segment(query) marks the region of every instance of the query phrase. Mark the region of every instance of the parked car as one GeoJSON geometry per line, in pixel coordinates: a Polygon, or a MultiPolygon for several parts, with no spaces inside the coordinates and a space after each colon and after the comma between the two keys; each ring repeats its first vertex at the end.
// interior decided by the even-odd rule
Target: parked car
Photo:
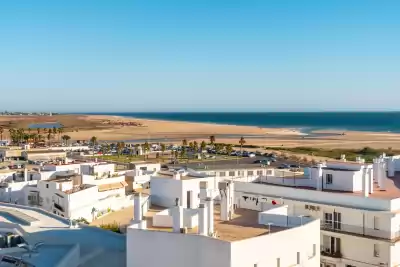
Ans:
{"type": "Polygon", "coordinates": [[[249,152],[248,157],[252,158],[256,156],[254,153],[250,153],[249,152]]]}
{"type": "Polygon", "coordinates": [[[290,169],[290,166],[287,164],[282,164],[276,168],[280,169],[290,169]]]}

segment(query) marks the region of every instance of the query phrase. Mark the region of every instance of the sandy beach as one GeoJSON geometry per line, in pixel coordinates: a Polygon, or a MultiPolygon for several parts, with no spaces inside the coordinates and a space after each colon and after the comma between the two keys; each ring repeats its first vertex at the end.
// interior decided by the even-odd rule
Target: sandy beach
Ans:
{"type": "Polygon", "coordinates": [[[209,140],[210,135],[216,136],[217,142],[237,144],[240,136],[244,136],[248,145],[296,147],[302,146],[328,148],[360,148],[368,146],[374,148],[386,148],[400,149],[400,134],[383,132],[362,132],[346,131],[343,136],[343,131],[322,130],[314,132],[309,135],[305,135],[296,129],[286,128],[264,128],[253,126],[222,125],[216,124],[153,120],[101,115],[59,115],[50,117],[19,116],[15,117],[5,116],[0,117],[0,125],[4,130],[3,136],[7,138],[8,128],[26,128],[35,123],[53,123],[58,122],[63,124],[65,128],[65,134],[69,135],[73,140],[87,140],[94,136],[100,141],[144,142],[145,140],[170,143],[180,143],[182,139],[193,141],[209,140]]]}

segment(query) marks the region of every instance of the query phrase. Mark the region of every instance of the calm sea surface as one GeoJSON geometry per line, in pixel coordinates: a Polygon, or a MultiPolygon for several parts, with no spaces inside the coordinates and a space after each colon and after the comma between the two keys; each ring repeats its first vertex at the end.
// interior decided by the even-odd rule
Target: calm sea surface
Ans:
{"type": "Polygon", "coordinates": [[[320,129],[345,130],[364,131],[395,132],[400,132],[400,112],[276,112],[274,113],[89,113],[93,114],[111,115],[160,120],[183,121],[194,122],[200,122],[237,125],[246,125],[264,127],[284,127],[301,129],[304,133],[320,129]]]}

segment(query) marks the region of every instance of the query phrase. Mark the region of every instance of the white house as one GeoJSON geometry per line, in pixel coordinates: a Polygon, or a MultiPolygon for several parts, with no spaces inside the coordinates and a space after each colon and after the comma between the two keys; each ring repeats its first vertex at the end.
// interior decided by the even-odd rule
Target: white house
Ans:
{"type": "Polygon", "coordinates": [[[273,207],[263,212],[241,209],[234,209],[233,202],[233,182],[222,182],[217,185],[220,193],[221,205],[214,206],[213,199],[209,194],[212,190],[204,180],[198,189],[202,193],[197,201],[200,205],[189,208],[182,206],[178,195],[174,206],[168,208],[152,207],[154,194],[151,195],[151,202],[144,200],[138,193],[135,197],[133,224],[127,228],[127,267],[151,267],[155,266],[176,267],[240,267],[247,266],[251,267],[288,266],[319,266],[320,260],[318,248],[320,244],[320,224],[318,219],[301,218],[287,215],[287,206],[273,207]]]}
{"type": "Polygon", "coordinates": [[[59,174],[54,178],[38,181],[36,186],[25,187],[26,203],[30,205],[37,205],[51,212],[61,216],[74,219],[83,218],[90,221],[97,217],[99,213],[104,213],[119,209],[130,205],[130,198],[125,196],[125,176],[118,176],[102,178],[89,175],[67,174],[59,174]]]}
{"type": "Polygon", "coordinates": [[[265,176],[254,182],[235,182],[235,203],[238,207],[261,211],[265,209],[265,203],[288,206],[288,215],[319,219],[321,220],[321,265],[326,267],[377,266],[398,266],[400,262],[400,203],[399,178],[395,175],[393,179],[388,179],[386,173],[386,163],[384,158],[374,160],[374,164],[342,162],[329,162],[307,170],[303,177],[289,177],[265,176]]]}

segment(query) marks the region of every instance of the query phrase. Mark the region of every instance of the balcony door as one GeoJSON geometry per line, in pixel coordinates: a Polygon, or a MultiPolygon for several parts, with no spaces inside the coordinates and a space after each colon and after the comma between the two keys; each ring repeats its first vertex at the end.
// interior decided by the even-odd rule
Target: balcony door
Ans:
{"type": "Polygon", "coordinates": [[[340,230],[342,228],[341,225],[341,213],[337,212],[329,213],[325,212],[324,215],[324,226],[328,228],[340,230]]]}
{"type": "Polygon", "coordinates": [[[335,254],[339,254],[341,250],[341,242],[340,238],[333,237],[324,235],[323,238],[323,252],[328,254],[331,255],[335,254]]]}

